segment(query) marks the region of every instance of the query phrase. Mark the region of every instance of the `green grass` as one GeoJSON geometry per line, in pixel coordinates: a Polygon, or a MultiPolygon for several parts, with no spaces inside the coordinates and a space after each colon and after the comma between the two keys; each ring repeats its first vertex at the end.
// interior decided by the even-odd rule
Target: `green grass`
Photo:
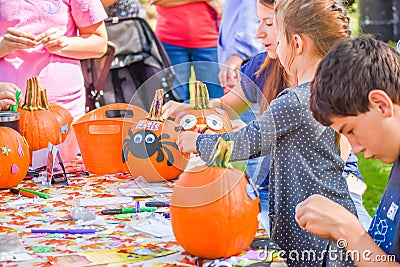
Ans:
{"type": "Polygon", "coordinates": [[[352,36],[354,37],[359,35],[360,31],[359,23],[359,19],[357,11],[357,5],[355,2],[348,10],[348,14],[350,18],[350,28],[352,32],[352,36]]]}
{"type": "Polygon", "coordinates": [[[375,214],[376,209],[381,199],[385,188],[387,184],[391,167],[391,164],[386,164],[376,160],[369,159],[365,159],[363,155],[358,155],[359,163],[359,168],[362,175],[368,187],[363,197],[363,201],[364,205],[371,216],[375,214]]]}

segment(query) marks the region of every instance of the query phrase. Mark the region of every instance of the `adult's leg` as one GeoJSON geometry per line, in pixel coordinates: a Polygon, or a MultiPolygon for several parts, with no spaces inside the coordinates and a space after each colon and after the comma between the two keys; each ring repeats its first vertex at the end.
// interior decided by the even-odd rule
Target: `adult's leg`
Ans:
{"type": "Polygon", "coordinates": [[[218,77],[219,69],[217,51],[217,46],[212,48],[195,48],[191,49],[192,59],[196,77],[196,80],[204,82],[207,86],[210,98],[218,98],[223,96],[223,90],[220,85],[218,77]]]}
{"type": "Polygon", "coordinates": [[[162,43],[169,57],[174,69],[175,73],[175,79],[173,85],[173,89],[177,94],[180,98],[186,102],[188,102],[190,97],[189,92],[189,88],[188,84],[190,76],[190,69],[191,67],[189,49],[186,48],[165,43],[162,43]]]}

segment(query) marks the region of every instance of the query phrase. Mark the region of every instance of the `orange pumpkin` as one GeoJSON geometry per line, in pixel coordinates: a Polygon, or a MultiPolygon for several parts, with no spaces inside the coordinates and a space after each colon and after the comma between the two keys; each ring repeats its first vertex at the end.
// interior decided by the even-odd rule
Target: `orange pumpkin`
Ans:
{"type": "Polygon", "coordinates": [[[0,188],[10,188],[19,184],[23,180],[27,173],[29,166],[30,161],[30,157],[28,147],[23,138],[19,133],[11,128],[7,127],[0,127],[0,147],[1,151],[0,158],[0,188]]]}
{"type": "Polygon", "coordinates": [[[213,155],[207,164],[208,167],[198,166],[181,174],[174,188],[170,203],[171,220],[174,233],[177,241],[188,253],[199,257],[212,259],[231,256],[237,254],[247,248],[253,240],[258,228],[259,199],[255,193],[254,186],[248,182],[244,171],[232,168],[228,163],[232,148],[232,141],[226,141],[220,138],[214,148],[213,155]]]}
{"type": "Polygon", "coordinates": [[[46,90],[39,87],[37,77],[33,77],[27,80],[27,86],[25,98],[25,103],[19,111],[20,113],[20,134],[25,137],[26,141],[28,142],[30,155],[32,155],[32,151],[33,151],[48,147],[48,143],[50,142],[55,145],[61,143],[60,129],[61,129],[56,117],[49,109],[49,104],[47,98],[46,90]]]}
{"type": "Polygon", "coordinates": [[[157,90],[147,119],[135,122],[129,130],[127,135],[123,142],[123,152],[129,171],[134,178],[141,176],[149,182],[156,182],[174,179],[178,177],[183,171],[188,163],[188,155],[183,155],[179,150],[175,142],[179,134],[176,129],[178,125],[174,122],[169,120],[163,120],[161,116],[161,109],[163,102],[163,89],[157,90]]]}
{"type": "Polygon", "coordinates": [[[205,84],[196,80],[194,91],[194,99],[195,103],[193,107],[188,108],[176,115],[176,122],[185,130],[189,130],[193,131],[199,128],[206,128],[216,133],[223,133],[227,132],[232,131],[231,121],[227,112],[219,108],[210,107],[209,102],[209,97],[207,88],[205,84]]]}
{"type": "Polygon", "coordinates": [[[61,128],[60,127],[61,142],[63,142],[66,138],[71,127],[72,121],[73,123],[73,118],[69,111],[63,107],[59,105],[54,103],[50,103],[49,111],[51,111],[55,116],[61,128]]]}

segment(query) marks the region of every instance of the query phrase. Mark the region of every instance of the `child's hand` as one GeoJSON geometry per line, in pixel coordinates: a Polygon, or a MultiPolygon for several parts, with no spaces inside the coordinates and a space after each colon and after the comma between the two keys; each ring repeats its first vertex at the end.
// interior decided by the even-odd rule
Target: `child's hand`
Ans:
{"type": "Polygon", "coordinates": [[[201,134],[189,131],[185,131],[187,132],[183,132],[179,135],[177,140],[176,143],[178,146],[179,150],[183,153],[188,153],[186,154],[193,153],[197,153],[196,144],[197,137],[201,134]]]}
{"type": "Polygon", "coordinates": [[[36,37],[36,41],[40,44],[43,44],[48,51],[48,52],[52,53],[60,50],[68,46],[66,42],[66,37],[62,34],[60,30],[56,28],[50,28],[36,37]]]}
{"type": "Polygon", "coordinates": [[[248,126],[246,125],[248,124],[245,124],[242,120],[238,119],[234,120],[231,121],[232,127],[232,131],[238,131],[244,127],[248,126]]]}
{"type": "Polygon", "coordinates": [[[162,110],[162,116],[165,120],[166,119],[171,116],[175,115],[187,108],[191,107],[191,104],[181,103],[174,101],[171,100],[169,101],[163,105],[162,110]]]}
{"type": "Polygon", "coordinates": [[[9,109],[9,107],[16,104],[16,91],[19,90],[20,90],[15,84],[11,83],[1,82],[0,85],[0,110],[4,111],[9,109]]]}
{"type": "Polygon", "coordinates": [[[308,198],[296,206],[296,210],[295,219],[301,228],[320,237],[332,240],[336,242],[341,239],[345,239],[355,235],[364,234],[365,232],[364,228],[358,220],[356,216],[351,213],[345,208],[325,197],[321,195],[313,195],[308,198]]]}
{"type": "Polygon", "coordinates": [[[8,27],[3,37],[4,38],[0,38],[0,42],[1,46],[4,46],[8,52],[8,53],[12,52],[16,50],[33,48],[37,46],[38,42],[35,40],[35,36],[31,33],[27,32],[24,32],[18,29],[12,27],[8,27]]]}

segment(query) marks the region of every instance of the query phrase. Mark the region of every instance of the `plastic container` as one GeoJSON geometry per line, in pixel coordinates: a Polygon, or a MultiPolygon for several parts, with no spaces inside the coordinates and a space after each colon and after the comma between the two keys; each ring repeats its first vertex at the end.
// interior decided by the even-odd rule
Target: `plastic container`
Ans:
{"type": "Polygon", "coordinates": [[[3,111],[1,112],[0,113],[0,126],[10,127],[18,132],[20,132],[20,114],[19,112],[3,111]]]}
{"type": "Polygon", "coordinates": [[[124,103],[116,103],[107,105],[94,110],[88,113],[76,121],[73,125],[84,163],[87,171],[97,174],[110,174],[129,171],[123,159],[122,146],[123,140],[129,129],[135,121],[146,118],[148,112],[136,106],[124,103]]]}

